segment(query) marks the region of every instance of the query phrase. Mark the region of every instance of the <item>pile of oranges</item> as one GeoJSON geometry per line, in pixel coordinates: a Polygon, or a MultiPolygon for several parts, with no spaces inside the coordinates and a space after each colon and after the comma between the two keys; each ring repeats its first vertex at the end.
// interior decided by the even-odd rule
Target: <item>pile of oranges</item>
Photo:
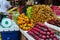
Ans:
{"type": "Polygon", "coordinates": [[[24,13],[23,13],[20,15],[19,16],[17,19],[17,23],[21,29],[26,30],[28,30],[33,27],[33,20],[28,18],[27,15],[26,17],[24,13]]]}

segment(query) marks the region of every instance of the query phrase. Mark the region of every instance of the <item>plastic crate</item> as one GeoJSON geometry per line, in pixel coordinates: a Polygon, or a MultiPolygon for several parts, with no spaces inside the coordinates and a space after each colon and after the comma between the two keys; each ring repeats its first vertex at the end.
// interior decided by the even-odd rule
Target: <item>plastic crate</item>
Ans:
{"type": "Polygon", "coordinates": [[[18,31],[8,31],[6,32],[2,32],[2,40],[18,40],[19,39],[18,35],[18,31]]]}

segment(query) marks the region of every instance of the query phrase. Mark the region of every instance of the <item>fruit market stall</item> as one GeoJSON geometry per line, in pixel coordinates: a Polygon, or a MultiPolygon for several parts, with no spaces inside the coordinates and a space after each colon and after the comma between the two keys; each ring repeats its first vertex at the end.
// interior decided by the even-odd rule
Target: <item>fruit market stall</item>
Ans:
{"type": "MultiPolygon", "coordinates": [[[[12,22],[14,25],[13,25],[14,27],[13,27],[15,30],[14,31],[17,30],[17,29],[20,30],[21,33],[29,40],[60,40],[60,27],[59,26],[60,26],[60,18],[58,18],[60,16],[60,7],[59,6],[52,6],[52,0],[45,0],[45,1],[51,1],[51,2],[46,2],[46,4],[48,3],[49,5],[41,5],[39,4],[39,5],[34,5],[34,2],[30,0],[26,3],[33,6],[28,6],[27,9],[25,7],[26,5],[25,5],[26,0],[24,0],[25,2],[23,2],[23,0],[21,1],[21,0],[18,0],[15,2],[15,0],[13,0],[11,1],[12,6],[15,7],[15,8],[12,9],[8,11],[9,12],[9,18],[11,18],[15,23],[12,22]],[[19,6],[19,1],[21,4],[20,4],[20,7],[17,7],[17,6],[19,6]],[[16,27],[19,27],[15,29],[15,25],[16,25],[16,27]],[[17,11],[15,9],[19,9],[17,11]],[[51,6],[49,6],[51,4],[51,6]],[[11,11],[14,10],[14,11],[11,11]],[[25,11],[23,12],[23,11],[25,11]],[[20,2],[21,1],[21,2],[20,2]],[[30,1],[31,1],[31,2],[30,1]],[[22,3],[21,3],[22,2],[22,3]],[[24,5],[23,5],[24,4],[24,5]],[[16,6],[16,7],[15,6],[16,6]]],[[[6,30],[3,31],[7,31],[7,30],[11,31],[11,30],[14,30],[9,26],[12,29],[6,28],[6,30]]],[[[20,40],[24,40],[24,38],[20,40]]],[[[38,2],[35,3],[38,4],[38,2]]],[[[43,1],[43,3],[42,4],[45,2],[43,1]]],[[[4,24],[3,27],[4,27],[4,24]]],[[[37,1],[37,0],[36,0],[37,1]]],[[[41,0],[40,0],[41,1],[41,0]]],[[[41,2],[40,2],[41,3],[41,2]]],[[[7,22],[6,22],[7,23],[7,22]]],[[[1,30],[2,31],[2,30],[1,30]]],[[[8,38],[9,39],[9,38],[8,38]]],[[[15,40],[15,39],[14,39],[15,40]]]]}
{"type": "Polygon", "coordinates": [[[57,32],[60,32],[60,30],[57,30],[56,31],[56,27],[58,29],[57,26],[60,26],[59,24],[60,20],[59,22],[60,18],[59,19],[54,11],[53,12],[50,6],[46,5],[35,5],[28,7],[26,13],[27,14],[23,13],[18,16],[16,20],[18,21],[16,22],[17,24],[18,27],[19,25],[20,31],[28,40],[41,40],[39,39],[46,40],[44,39],[49,40],[56,40],[54,39],[59,40],[60,40],[60,36],[57,36],[60,34],[57,32]],[[55,25],[55,29],[54,26],[48,25],[47,23],[55,25]],[[54,19],[55,19],[55,20],[54,21],[54,19]]]}

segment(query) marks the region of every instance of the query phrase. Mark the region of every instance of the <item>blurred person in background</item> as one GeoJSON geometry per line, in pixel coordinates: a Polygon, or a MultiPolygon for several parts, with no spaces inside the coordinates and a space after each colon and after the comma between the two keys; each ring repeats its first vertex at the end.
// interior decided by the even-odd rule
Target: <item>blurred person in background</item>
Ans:
{"type": "Polygon", "coordinates": [[[3,12],[4,15],[8,15],[7,10],[11,7],[10,3],[6,0],[0,0],[0,12],[3,12]]]}
{"type": "Polygon", "coordinates": [[[54,6],[55,5],[60,6],[60,0],[52,0],[54,6]]]}
{"type": "Polygon", "coordinates": [[[45,0],[38,0],[38,4],[45,4],[45,0]]]}
{"type": "Polygon", "coordinates": [[[21,0],[19,3],[20,7],[19,5],[20,15],[22,13],[26,13],[26,0],[21,0]]]}

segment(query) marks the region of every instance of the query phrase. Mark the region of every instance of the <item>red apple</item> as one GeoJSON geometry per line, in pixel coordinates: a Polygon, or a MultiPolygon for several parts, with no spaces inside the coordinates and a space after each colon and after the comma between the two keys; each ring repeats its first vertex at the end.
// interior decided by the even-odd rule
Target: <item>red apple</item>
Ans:
{"type": "Polygon", "coordinates": [[[46,39],[42,39],[40,40],[44,40],[46,39]]]}
{"type": "Polygon", "coordinates": [[[50,38],[53,38],[54,36],[55,35],[50,35],[50,38]]]}
{"type": "Polygon", "coordinates": [[[50,35],[50,32],[47,32],[47,35],[50,35]]]}
{"type": "Polygon", "coordinates": [[[44,34],[44,32],[40,30],[40,34],[44,34]]]}
{"type": "Polygon", "coordinates": [[[54,32],[52,31],[49,33],[52,35],[54,35],[54,32]]]}
{"type": "Polygon", "coordinates": [[[42,27],[43,25],[43,27],[45,26],[41,23],[37,23],[38,25],[42,27]]]}
{"type": "Polygon", "coordinates": [[[37,28],[33,28],[33,30],[37,30],[35,31],[39,32],[41,31],[37,28]]]}
{"type": "Polygon", "coordinates": [[[37,31],[33,30],[31,30],[34,34],[39,35],[39,33],[37,31]]]}
{"type": "Polygon", "coordinates": [[[38,25],[36,25],[36,28],[42,28],[38,25]]]}
{"type": "Polygon", "coordinates": [[[49,36],[48,34],[46,37],[47,39],[51,37],[49,36]]]}
{"type": "Polygon", "coordinates": [[[46,36],[44,35],[42,35],[42,39],[46,39],[46,36]]]}
{"type": "Polygon", "coordinates": [[[53,40],[57,40],[57,38],[53,38],[53,40]]]}

